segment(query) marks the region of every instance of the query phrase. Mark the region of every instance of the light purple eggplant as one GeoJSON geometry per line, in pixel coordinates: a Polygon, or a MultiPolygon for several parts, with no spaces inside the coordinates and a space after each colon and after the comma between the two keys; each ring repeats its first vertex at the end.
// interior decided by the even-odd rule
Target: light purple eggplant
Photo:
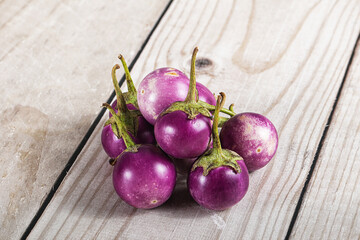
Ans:
{"type": "MultiPolygon", "coordinates": [[[[138,88],[138,102],[139,108],[142,114],[148,122],[154,125],[156,120],[161,112],[175,102],[180,101],[184,101],[188,94],[190,79],[182,72],[173,68],[166,67],[155,70],[147,75],[140,84],[138,88]]],[[[196,87],[198,91],[199,100],[203,101],[211,105],[215,105],[216,101],[214,96],[209,89],[200,83],[196,83],[196,87]]]]}
{"type": "Polygon", "coordinates": [[[247,167],[250,172],[261,168],[268,164],[275,154],[278,146],[278,135],[276,129],[270,120],[264,116],[256,113],[247,112],[238,114],[228,120],[223,126],[220,135],[220,139],[223,147],[237,152],[244,160],[247,167]]]}

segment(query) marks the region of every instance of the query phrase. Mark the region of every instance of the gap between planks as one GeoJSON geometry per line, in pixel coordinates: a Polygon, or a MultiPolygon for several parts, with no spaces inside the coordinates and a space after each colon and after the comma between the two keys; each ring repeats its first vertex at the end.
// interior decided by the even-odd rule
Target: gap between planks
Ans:
{"type": "MultiPolygon", "coordinates": [[[[91,135],[103,116],[106,110],[107,109],[103,108],[101,110],[91,125],[83,138],[70,158],[65,167],[60,174],[56,180],[53,186],[41,205],[39,209],[29,224],[21,238],[22,239],[26,239],[47,207],[54,195],[70,169],[76,160],[78,156],[86,144],[91,135]]],[[[133,60],[128,67],[130,72],[139,58],[145,47],[164,16],[166,12],[167,12],[173,1],[174,0],[170,0],[156,22],[145,40],[141,46],[139,50],[133,60]]],[[[110,96],[106,102],[110,105],[115,96],[115,92],[114,89],[110,96]]],[[[125,80],[125,73],[119,82],[120,88],[125,80]]]]}
{"type": "Polygon", "coordinates": [[[318,159],[326,138],[331,122],[342,92],[349,70],[353,62],[354,54],[355,56],[356,49],[359,45],[360,37],[360,32],[353,48],[350,58],[345,71],[344,76],[338,91],[331,111],[327,121],[322,135],[315,154],[313,161],[308,174],[304,185],[302,190],[289,226],[287,233],[285,237],[285,240],[289,239],[296,222],[299,213],[309,184],[313,174],[318,159]]]}

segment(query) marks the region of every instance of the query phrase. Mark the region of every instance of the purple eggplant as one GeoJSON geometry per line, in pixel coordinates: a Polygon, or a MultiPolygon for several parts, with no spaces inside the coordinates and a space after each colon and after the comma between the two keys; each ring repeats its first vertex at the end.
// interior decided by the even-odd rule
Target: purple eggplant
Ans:
{"type": "Polygon", "coordinates": [[[214,121],[212,129],[213,139],[213,148],[209,150],[197,160],[195,161],[189,174],[187,183],[189,191],[194,200],[200,205],[211,210],[224,210],[238,203],[245,195],[248,189],[249,183],[249,177],[247,168],[242,158],[236,153],[230,150],[222,149],[218,133],[219,112],[225,101],[225,94],[221,93],[222,98],[218,97],[214,115],[214,121]]]}
{"type": "Polygon", "coordinates": [[[207,150],[211,137],[211,115],[210,111],[197,102],[198,100],[196,96],[195,62],[196,56],[198,49],[195,47],[193,54],[191,64],[191,70],[190,83],[188,89],[188,94],[184,101],[173,102],[169,107],[160,114],[155,123],[154,130],[156,140],[161,149],[168,154],[175,158],[184,159],[196,158],[202,154],[207,150]]]}
{"type": "Polygon", "coordinates": [[[171,195],[175,186],[176,180],[176,172],[174,164],[171,161],[160,149],[153,145],[145,144],[136,147],[136,150],[131,150],[131,146],[122,153],[116,161],[113,171],[113,184],[117,193],[123,201],[136,208],[148,209],[157,207],[167,201],[171,195]]]}
{"type": "MultiPolygon", "coordinates": [[[[148,122],[154,125],[156,120],[161,112],[175,102],[180,101],[184,101],[187,96],[190,80],[184,73],[176,69],[167,67],[168,68],[162,68],[155,70],[146,76],[139,85],[138,98],[139,109],[148,122]]],[[[197,82],[196,87],[198,94],[199,100],[203,101],[211,105],[215,105],[216,102],[213,94],[205,86],[197,82]]]]}
{"type": "Polygon", "coordinates": [[[121,154],[125,150],[125,146],[126,147],[119,130],[121,127],[121,125],[125,125],[125,127],[132,138],[136,143],[145,143],[153,144],[155,143],[155,139],[153,131],[153,126],[146,121],[141,115],[140,110],[129,110],[127,105],[135,106],[132,104],[126,104],[124,96],[118,84],[116,77],[116,70],[121,67],[119,65],[115,65],[112,70],[112,77],[117,99],[116,104],[117,108],[119,111],[115,113],[114,109],[108,104],[103,105],[108,108],[111,114],[110,119],[106,122],[101,135],[101,139],[104,151],[107,153],[110,158],[115,158],[121,154]],[[116,115],[117,117],[113,116],[116,115]]]}
{"type": "Polygon", "coordinates": [[[223,126],[220,135],[220,139],[223,147],[237,152],[244,160],[249,171],[254,171],[263,167],[268,164],[275,154],[278,146],[278,135],[276,129],[270,120],[261,114],[247,112],[245,113],[238,114],[228,120],[223,126]]]}

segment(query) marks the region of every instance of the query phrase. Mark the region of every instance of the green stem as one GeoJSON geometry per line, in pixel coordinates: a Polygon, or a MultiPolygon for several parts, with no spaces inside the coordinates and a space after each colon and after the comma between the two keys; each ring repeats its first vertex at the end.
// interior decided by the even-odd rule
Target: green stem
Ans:
{"type": "Polygon", "coordinates": [[[225,108],[221,108],[220,111],[220,112],[230,115],[231,117],[236,115],[236,113],[231,110],[225,108]]]}
{"type": "Polygon", "coordinates": [[[189,88],[187,96],[185,100],[185,102],[192,103],[196,103],[196,82],[195,71],[195,67],[196,55],[198,51],[198,49],[196,46],[195,49],[193,51],[191,62],[190,79],[189,88]]]}
{"type": "Polygon", "coordinates": [[[234,103],[233,103],[229,106],[229,110],[233,112],[234,112],[234,103]]]}
{"type": "Polygon", "coordinates": [[[130,148],[136,145],[135,143],[127,132],[126,130],[127,130],[126,128],[122,122],[119,116],[117,115],[116,114],[113,108],[107,103],[103,103],[103,107],[106,107],[110,112],[115,121],[115,125],[116,124],[120,134],[127,148],[130,148]]]}
{"type": "Polygon", "coordinates": [[[123,56],[121,54],[117,57],[121,60],[125,73],[125,74],[128,90],[131,94],[137,95],[137,91],[130,74],[130,72],[127,65],[125,60],[123,56]]]}
{"type": "Polygon", "coordinates": [[[217,96],[217,101],[214,114],[213,127],[212,126],[213,142],[213,148],[219,152],[221,154],[222,152],[221,145],[219,137],[218,127],[219,121],[219,114],[220,110],[223,106],[225,102],[225,95],[222,91],[218,97],[217,96]]]}
{"type": "Polygon", "coordinates": [[[117,63],[112,69],[112,78],[115,91],[117,100],[117,106],[119,111],[123,113],[129,111],[126,105],[126,103],[122,92],[119,86],[118,81],[116,77],[116,70],[120,68],[120,67],[117,63]]]}
{"type": "MultiPolygon", "coordinates": [[[[221,112],[226,114],[232,117],[233,116],[237,115],[236,114],[232,109],[221,108],[220,111],[221,112]]],[[[209,111],[213,111],[215,110],[215,106],[212,105],[202,101],[198,101],[202,103],[200,104],[209,110],[209,111]]]]}

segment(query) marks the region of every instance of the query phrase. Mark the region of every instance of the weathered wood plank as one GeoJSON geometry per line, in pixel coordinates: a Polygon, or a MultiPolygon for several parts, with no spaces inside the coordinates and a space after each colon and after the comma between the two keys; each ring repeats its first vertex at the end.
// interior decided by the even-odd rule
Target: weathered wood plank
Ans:
{"type": "Polygon", "coordinates": [[[183,179],[179,179],[174,195],[164,206],[148,211],[133,209],[120,200],[113,191],[111,183],[111,168],[100,145],[100,125],[95,131],[92,137],[30,235],[30,239],[45,238],[85,238],[97,237],[101,239],[117,238],[126,239],[231,239],[248,238],[255,239],[284,238],[294,210],[343,76],[360,28],[358,1],[292,2],[285,1],[249,1],[233,2],[195,1],[190,4],[186,1],[176,1],[172,5],[132,71],[137,83],[149,72],[158,67],[171,66],[189,73],[189,62],[192,49],[195,45],[199,45],[198,59],[205,58],[212,62],[197,70],[197,79],[215,92],[224,91],[228,94],[228,103],[235,102],[237,111],[254,111],[267,115],[279,130],[280,144],[276,157],[267,167],[251,174],[249,192],[239,204],[228,210],[220,212],[207,211],[194,203],[188,194],[183,179]]]}
{"type": "Polygon", "coordinates": [[[291,237],[295,239],[359,239],[360,235],[360,154],[359,148],[360,144],[360,68],[360,44],[358,43],[357,49],[342,91],[340,99],[334,113],[332,123],[330,127],[311,180],[302,206],[291,237]]]}
{"type": "Polygon", "coordinates": [[[103,73],[109,71],[109,66],[118,61],[117,54],[121,52],[126,55],[128,62],[132,60],[146,38],[168,2],[163,0],[147,5],[145,1],[130,2],[126,1],[95,2],[89,3],[82,1],[45,1],[41,0],[23,1],[15,1],[5,0],[0,3],[0,67],[1,77],[0,100],[0,136],[1,140],[0,149],[0,193],[0,239],[15,239],[20,237],[32,219],[59,174],[62,170],[97,114],[100,110],[101,103],[111,94],[112,86],[108,84],[111,78],[103,73]]]}

